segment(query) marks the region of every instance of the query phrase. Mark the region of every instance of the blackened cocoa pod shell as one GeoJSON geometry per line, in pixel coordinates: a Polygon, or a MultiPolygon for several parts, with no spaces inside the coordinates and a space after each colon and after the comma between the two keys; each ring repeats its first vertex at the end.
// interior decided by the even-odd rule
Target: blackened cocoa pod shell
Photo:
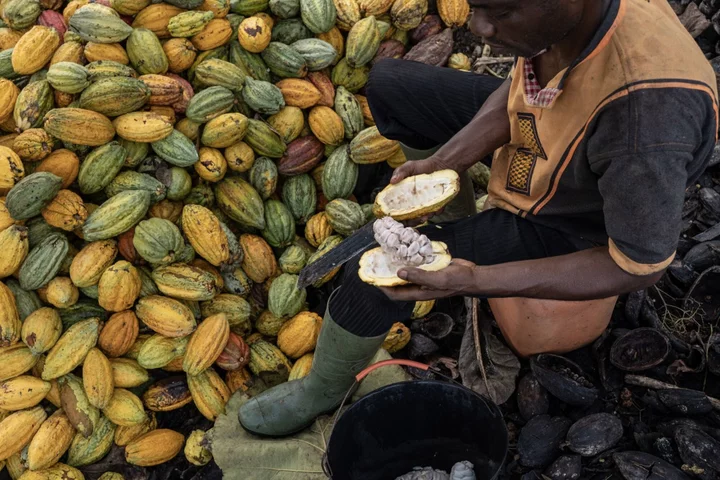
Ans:
{"type": "Polygon", "coordinates": [[[571,421],[565,417],[551,417],[548,415],[539,415],[530,420],[522,429],[518,438],[517,449],[520,456],[520,465],[531,468],[544,467],[552,462],[557,456],[559,452],[559,447],[571,425],[571,421]]]}
{"type": "Polygon", "coordinates": [[[372,66],[381,60],[390,58],[391,59],[401,59],[406,53],[406,49],[402,42],[394,39],[390,39],[382,42],[375,56],[371,62],[372,66]]]}
{"type": "Polygon", "coordinates": [[[413,334],[408,345],[408,356],[412,359],[416,359],[424,357],[436,352],[439,348],[437,344],[432,340],[424,335],[420,334],[413,334]]]}
{"type": "Polygon", "coordinates": [[[152,411],[169,411],[178,409],[192,402],[192,398],[185,376],[172,376],[159,381],[150,386],[147,391],[143,394],[143,402],[148,409],[152,411]]]}
{"type": "Polygon", "coordinates": [[[582,463],[580,455],[563,455],[555,460],[549,468],[545,472],[545,476],[553,480],[575,480],[579,479],[582,472],[582,463]]]}
{"type": "Polygon", "coordinates": [[[426,15],[418,27],[411,31],[410,38],[412,42],[416,44],[424,40],[429,37],[441,32],[443,28],[443,23],[441,19],[438,15],[426,15]]]}
{"type": "Polygon", "coordinates": [[[573,424],[568,431],[567,438],[568,447],[574,452],[584,456],[594,456],[614,446],[619,442],[623,435],[623,428],[622,423],[618,417],[608,413],[598,413],[584,417],[573,424]]]}
{"type": "Polygon", "coordinates": [[[310,135],[295,140],[288,144],[286,152],[278,162],[278,170],[280,174],[289,176],[306,173],[313,169],[320,161],[324,154],[325,147],[318,139],[310,135]]]}
{"type": "Polygon", "coordinates": [[[706,395],[702,392],[694,390],[684,389],[666,389],[657,391],[658,397],[661,403],[671,412],[684,415],[703,415],[711,412],[713,407],[706,395]]]}
{"type": "Polygon", "coordinates": [[[614,366],[622,370],[633,372],[646,370],[661,364],[667,358],[671,351],[670,341],[664,333],[654,328],[642,327],[630,331],[615,341],[611,347],[610,360],[614,366]]]}
{"type": "Polygon", "coordinates": [[[598,391],[587,378],[582,370],[578,365],[564,357],[550,354],[541,354],[531,359],[531,368],[541,385],[546,388],[551,395],[571,405],[588,406],[595,402],[598,397],[598,391]]]}
{"type": "Polygon", "coordinates": [[[433,312],[423,319],[419,319],[412,322],[411,327],[411,331],[421,333],[434,340],[441,340],[447,337],[453,330],[455,323],[451,316],[441,312],[433,312]]]}
{"type": "Polygon", "coordinates": [[[627,480],[690,480],[690,477],[683,472],[667,462],[657,457],[647,453],[635,451],[614,453],[613,458],[618,469],[622,476],[627,480]]]}
{"type": "Polygon", "coordinates": [[[527,421],[538,415],[546,414],[549,410],[550,400],[548,392],[538,381],[534,374],[530,373],[521,379],[518,385],[517,394],[517,402],[519,411],[522,417],[527,421]]]}
{"type": "Polygon", "coordinates": [[[454,44],[452,29],[445,29],[443,32],[429,37],[425,39],[413,47],[403,58],[407,60],[416,61],[430,65],[439,66],[444,66],[447,62],[451,54],[454,44]]]}
{"type": "Polygon", "coordinates": [[[685,427],[681,427],[676,430],[674,437],[680,456],[685,464],[689,466],[696,466],[710,472],[720,473],[720,447],[720,443],[712,437],[706,433],[696,429],[685,427]]]}

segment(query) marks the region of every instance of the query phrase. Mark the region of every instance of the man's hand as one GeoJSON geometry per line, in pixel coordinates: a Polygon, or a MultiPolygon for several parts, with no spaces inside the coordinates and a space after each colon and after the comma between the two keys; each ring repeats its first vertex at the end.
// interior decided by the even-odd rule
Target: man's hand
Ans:
{"type": "Polygon", "coordinates": [[[416,268],[403,268],[398,273],[399,278],[410,282],[410,284],[396,287],[385,287],[381,288],[390,299],[396,301],[421,301],[461,295],[473,295],[480,290],[476,282],[475,273],[477,266],[471,262],[461,259],[453,259],[450,265],[442,270],[431,272],[416,268]]]}
{"type": "Polygon", "coordinates": [[[438,157],[437,155],[434,155],[429,158],[422,160],[408,161],[396,169],[393,173],[390,183],[395,184],[406,178],[417,175],[424,174],[428,174],[445,169],[453,169],[453,167],[449,165],[438,157]]]}

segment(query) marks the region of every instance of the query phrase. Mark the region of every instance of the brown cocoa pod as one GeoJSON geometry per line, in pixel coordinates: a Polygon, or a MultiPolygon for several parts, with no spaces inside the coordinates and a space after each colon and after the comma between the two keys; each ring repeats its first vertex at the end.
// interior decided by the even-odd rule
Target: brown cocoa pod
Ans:
{"type": "Polygon", "coordinates": [[[118,250],[122,257],[133,265],[136,265],[144,263],[142,258],[137,253],[133,243],[134,234],[135,228],[133,228],[122,234],[118,238],[118,250]]]}
{"type": "Polygon", "coordinates": [[[443,28],[443,23],[439,15],[426,15],[423,19],[420,25],[411,32],[410,37],[412,43],[416,44],[431,36],[435,35],[441,32],[443,28]]]}
{"type": "Polygon", "coordinates": [[[373,66],[379,61],[387,58],[400,59],[406,54],[406,49],[402,42],[394,39],[390,39],[382,42],[375,56],[371,62],[373,66]]]}
{"type": "Polygon", "coordinates": [[[278,170],[280,174],[289,176],[302,174],[310,171],[319,163],[323,156],[325,147],[318,139],[311,135],[297,138],[288,145],[285,153],[278,163],[278,170]]]}
{"type": "Polygon", "coordinates": [[[404,56],[405,60],[417,61],[423,63],[440,67],[446,64],[452,52],[454,43],[452,30],[447,28],[443,32],[427,38],[416,45],[404,56]]]}

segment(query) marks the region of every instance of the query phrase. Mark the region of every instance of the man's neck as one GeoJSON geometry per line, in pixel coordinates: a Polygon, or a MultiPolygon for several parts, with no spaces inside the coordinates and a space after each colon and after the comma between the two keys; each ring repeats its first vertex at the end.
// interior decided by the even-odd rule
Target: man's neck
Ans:
{"type": "Polygon", "coordinates": [[[603,0],[599,2],[588,2],[582,17],[577,26],[572,30],[559,42],[553,45],[543,54],[533,59],[534,66],[540,83],[543,87],[558,73],[569,66],[582,53],[592,40],[603,21],[611,0],[603,0]]]}

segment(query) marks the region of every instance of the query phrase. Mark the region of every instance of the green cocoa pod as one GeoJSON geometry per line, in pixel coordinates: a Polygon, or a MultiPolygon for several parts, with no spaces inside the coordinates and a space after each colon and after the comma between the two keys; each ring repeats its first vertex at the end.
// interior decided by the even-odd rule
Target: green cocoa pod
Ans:
{"type": "Polygon", "coordinates": [[[193,165],[199,160],[199,156],[194,144],[189,138],[177,130],[174,130],[169,136],[161,140],[151,143],[152,150],[161,158],[171,164],[180,167],[188,167],[193,165]]]}
{"type": "Polygon", "coordinates": [[[295,221],[289,209],[281,201],[269,199],[265,203],[265,221],[266,227],[262,230],[262,235],[271,246],[278,248],[283,248],[289,246],[295,238],[295,221]]]}
{"type": "Polygon", "coordinates": [[[80,108],[96,111],[110,117],[114,117],[142,109],[150,98],[151,92],[147,85],[136,78],[119,76],[115,77],[102,78],[95,81],[83,91],[79,99],[80,108]]]}
{"type": "Polygon", "coordinates": [[[239,177],[227,177],[218,183],[215,189],[215,196],[221,210],[229,217],[244,226],[261,230],[265,228],[264,206],[261,197],[251,184],[239,177]]]}
{"type": "Polygon", "coordinates": [[[271,42],[261,54],[263,60],[274,74],[283,78],[302,78],[308,73],[307,65],[303,57],[295,50],[289,46],[279,42],[271,42]]]}
{"type": "Polygon", "coordinates": [[[117,142],[114,141],[95,149],[85,158],[80,167],[77,179],[81,192],[85,194],[90,194],[98,192],[108,186],[124,165],[126,153],[123,147],[117,142]]]}
{"type": "Polygon", "coordinates": [[[132,67],[110,60],[99,60],[85,65],[88,72],[89,80],[91,83],[99,80],[105,78],[120,77],[137,78],[137,73],[132,67]]]}
{"type": "Polygon", "coordinates": [[[246,76],[250,76],[256,80],[270,81],[271,79],[268,68],[260,54],[251,53],[243,49],[237,40],[233,40],[229,46],[228,60],[246,73],[246,76]]]}
{"type": "Polygon", "coordinates": [[[15,298],[15,302],[21,322],[23,321],[33,312],[44,306],[36,292],[30,290],[26,290],[21,287],[18,281],[12,278],[10,278],[5,281],[6,286],[11,290],[15,298]]]}
{"type": "Polygon", "coordinates": [[[2,10],[2,21],[9,27],[15,30],[21,30],[33,26],[36,22],[42,11],[40,2],[36,0],[9,0],[4,3],[2,10]]]}
{"type": "Polygon", "coordinates": [[[21,90],[15,103],[13,118],[18,128],[23,131],[32,128],[42,127],[45,115],[54,107],[54,97],[52,89],[48,81],[38,81],[29,84],[21,90]]]}
{"type": "Polygon", "coordinates": [[[217,59],[207,59],[200,63],[195,70],[195,76],[196,80],[207,86],[219,86],[224,87],[232,91],[237,92],[243,89],[245,79],[248,74],[244,69],[228,61],[217,59]]]}
{"type": "Polygon", "coordinates": [[[69,24],[71,30],[78,34],[82,39],[88,42],[103,43],[109,44],[122,42],[130,36],[133,31],[132,27],[122,20],[117,12],[109,7],[94,3],[80,8],[70,17],[69,24]]]}
{"type": "Polygon", "coordinates": [[[331,77],[333,84],[344,87],[350,92],[355,93],[363,87],[365,86],[369,78],[370,69],[366,66],[354,68],[349,65],[347,58],[344,58],[333,68],[331,77]]]}
{"type": "Polygon", "coordinates": [[[151,264],[164,265],[170,264],[176,261],[177,254],[183,250],[185,246],[181,233],[178,227],[167,219],[151,218],[150,219],[139,222],[135,229],[133,240],[133,244],[137,252],[140,256],[151,264]]]}
{"type": "Polygon", "coordinates": [[[167,188],[167,198],[171,200],[182,200],[190,191],[192,187],[192,178],[186,170],[179,167],[174,167],[168,168],[161,166],[156,172],[156,178],[167,188]]]}
{"type": "Polygon", "coordinates": [[[335,48],[329,42],[314,38],[308,38],[295,41],[291,46],[294,49],[303,57],[308,67],[308,71],[317,71],[322,70],[332,65],[337,55],[335,48]]]}
{"type": "Polygon", "coordinates": [[[210,11],[187,11],[179,14],[171,18],[167,28],[172,37],[181,38],[191,37],[201,32],[214,17],[214,13],[210,11]]]}
{"type": "Polygon", "coordinates": [[[102,240],[114,237],[128,230],[144,217],[149,207],[151,199],[151,194],[143,190],[130,190],[119,193],[106,201],[90,214],[83,226],[83,236],[86,241],[102,240]]]}
{"type": "Polygon", "coordinates": [[[249,173],[249,179],[251,184],[260,195],[264,201],[274,194],[277,186],[278,178],[278,170],[276,165],[273,161],[266,157],[258,157],[255,161],[249,173]]]}
{"type": "Polygon", "coordinates": [[[337,148],[329,157],[324,166],[322,174],[322,184],[323,192],[326,198],[331,201],[337,198],[348,198],[352,193],[356,186],[359,170],[359,166],[350,159],[348,145],[344,144],[337,148]]]}
{"type": "Polygon", "coordinates": [[[359,132],[365,128],[363,118],[362,109],[356,97],[343,86],[339,86],[336,90],[335,99],[334,110],[340,117],[343,123],[346,138],[350,140],[354,138],[359,132]]]}
{"type": "Polygon", "coordinates": [[[106,195],[110,198],[124,191],[139,190],[148,191],[151,195],[151,203],[156,203],[166,198],[167,189],[160,181],[147,174],[134,171],[125,171],[118,174],[110,183],[105,190],[106,195]]]}
{"type": "Polygon", "coordinates": [[[69,62],[65,61],[56,63],[50,67],[47,73],[47,80],[54,89],[61,92],[72,94],[81,93],[89,84],[89,74],[87,69],[83,66],[73,62],[69,62]]]}
{"type": "Polygon", "coordinates": [[[56,276],[69,250],[69,243],[66,237],[61,233],[52,233],[29,252],[19,271],[19,275],[18,279],[21,287],[25,290],[35,290],[45,285],[56,276]]]}
{"type": "Polygon", "coordinates": [[[353,26],[348,35],[346,45],[346,60],[349,66],[353,68],[357,68],[362,67],[369,63],[375,56],[379,48],[382,38],[378,27],[378,23],[374,16],[369,16],[359,21],[353,26]]]}
{"type": "Polygon", "coordinates": [[[296,222],[302,224],[306,223],[316,210],[317,198],[316,186],[314,180],[307,174],[303,174],[288,178],[283,185],[282,194],[283,201],[290,211],[296,222]]]}
{"type": "Polygon", "coordinates": [[[261,114],[271,115],[277,113],[285,106],[285,102],[281,90],[276,86],[269,82],[255,80],[251,78],[247,78],[245,82],[245,87],[242,92],[243,99],[249,107],[261,114]]]}
{"type": "Polygon", "coordinates": [[[337,12],[333,0],[300,0],[301,13],[301,17],[303,21],[313,33],[319,34],[330,31],[336,23],[337,12]]]}
{"type": "Polygon", "coordinates": [[[14,185],[7,195],[5,204],[8,211],[13,218],[17,220],[23,220],[28,219],[40,214],[42,209],[54,198],[61,188],[62,182],[61,178],[49,172],[36,172],[27,176],[14,185]]]}
{"type": "Polygon", "coordinates": [[[272,281],[268,295],[268,308],[273,315],[282,318],[288,318],[294,316],[302,310],[306,299],[306,289],[301,289],[297,287],[298,276],[284,273],[272,281]]]}
{"type": "Polygon", "coordinates": [[[282,254],[278,261],[280,267],[283,273],[294,274],[299,274],[306,264],[308,256],[302,248],[296,245],[291,245],[282,254]]]}
{"type": "Polygon", "coordinates": [[[142,75],[151,74],[163,74],[167,72],[169,66],[167,57],[158,38],[154,32],[145,28],[135,28],[128,38],[126,48],[131,64],[135,70],[142,75]]]}
{"type": "Polygon", "coordinates": [[[198,123],[205,123],[220,115],[228,112],[232,109],[235,99],[232,91],[224,87],[218,86],[213,86],[198,92],[190,101],[186,110],[186,116],[191,120],[198,123]]]}
{"type": "Polygon", "coordinates": [[[299,40],[312,38],[313,34],[302,22],[302,20],[298,18],[292,18],[290,19],[280,20],[272,27],[272,41],[290,45],[299,40]]]}
{"type": "Polygon", "coordinates": [[[231,0],[230,5],[231,11],[234,13],[246,16],[250,16],[263,11],[267,9],[268,5],[268,0],[231,0]]]}
{"type": "Polygon", "coordinates": [[[325,210],[329,222],[335,231],[346,237],[365,224],[365,216],[359,204],[349,200],[338,198],[328,203],[325,210]]]}
{"type": "Polygon", "coordinates": [[[249,145],[258,155],[265,156],[272,158],[278,158],[282,157],[286,150],[287,146],[280,136],[262,120],[248,119],[248,126],[246,134],[243,141],[249,145]]]}
{"type": "Polygon", "coordinates": [[[297,17],[300,13],[300,0],[269,0],[269,7],[272,13],[278,17],[282,19],[287,19],[297,17]]]}

